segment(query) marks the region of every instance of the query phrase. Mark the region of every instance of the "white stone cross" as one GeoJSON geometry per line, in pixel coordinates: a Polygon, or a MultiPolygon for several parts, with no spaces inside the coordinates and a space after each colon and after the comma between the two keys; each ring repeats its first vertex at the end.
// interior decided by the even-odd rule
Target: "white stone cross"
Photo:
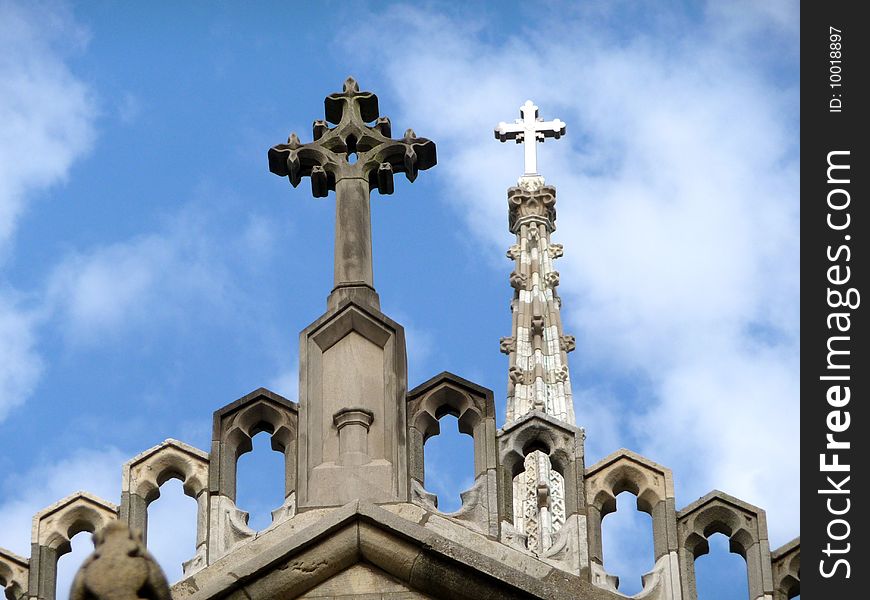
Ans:
{"type": "Polygon", "coordinates": [[[495,129],[495,137],[502,142],[513,139],[518,143],[524,143],[525,163],[525,175],[537,175],[536,156],[536,141],[543,142],[545,138],[551,137],[557,139],[566,133],[566,124],[558,119],[544,122],[542,118],[538,117],[538,108],[530,99],[520,109],[521,119],[515,120],[515,124],[500,122],[495,129]]]}

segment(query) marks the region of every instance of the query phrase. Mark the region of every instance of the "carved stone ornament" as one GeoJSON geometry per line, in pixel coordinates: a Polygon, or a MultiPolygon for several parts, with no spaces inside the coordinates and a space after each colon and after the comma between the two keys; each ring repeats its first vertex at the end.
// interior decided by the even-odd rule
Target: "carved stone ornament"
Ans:
{"type": "Polygon", "coordinates": [[[515,271],[510,274],[509,280],[511,287],[518,290],[525,289],[526,283],[528,279],[526,275],[515,271]]]}
{"type": "Polygon", "coordinates": [[[561,335],[560,338],[560,349],[566,352],[572,352],[576,347],[576,340],[575,336],[571,335],[561,335]]]}
{"type": "Polygon", "coordinates": [[[501,337],[500,340],[500,352],[505,354],[509,354],[516,351],[516,339],[513,337],[501,337]]]}
{"type": "Polygon", "coordinates": [[[521,253],[521,249],[518,244],[514,244],[507,250],[506,254],[507,258],[512,259],[510,260],[515,260],[520,257],[521,253]]]}
{"type": "Polygon", "coordinates": [[[541,176],[534,176],[524,175],[518,179],[516,186],[526,192],[534,192],[540,190],[545,184],[545,179],[541,176]]]}
{"type": "Polygon", "coordinates": [[[567,365],[563,365],[553,372],[554,381],[558,383],[564,382],[568,379],[569,373],[567,365]]]}
{"type": "Polygon", "coordinates": [[[436,164],[436,149],[433,141],[417,137],[412,129],[407,129],[402,139],[392,139],[390,119],[379,116],[377,95],[361,90],[355,79],[349,76],[344,83],[342,92],[330,94],[325,100],[325,120],[315,120],[313,127],[313,143],[302,144],[294,131],[285,144],[275,145],[268,153],[270,170],[280,176],[287,176],[295,188],[306,175],[311,178],[312,192],[315,197],[326,197],[328,190],[335,190],[336,181],[345,178],[363,178],[369,182],[369,189],[377,188],[381,194],[392,194],[394,173],[404,173],[411,183],[416,179],[418,171],[428,169],[436,164]]]}
{"type": "Polygon", "coordinates": [[[555,187],[545,186],[536,191],[529,192],[517,187],[511,187],[508,191],[509,219],[509,229],[516,234],[517,226],[520,222],[527,220],[536,220],[543,221],[550,230],[555,229],[556,211],[555,207],[556,197],[555,187]]]}
{"type": "Polygon", "coordinates": [[[350,77],[344,83],[342,92],[329,95],[325,100],[325,120],[314,121],[312,143],[303,144],[293,132],[285,144],[276,145],[268,151],[269,169],[279,176],[286,176],[295,188],[304,176],[310,177],[313,196],[326,197],[330,189],[336,191],[336,217],[334,265],[334,288],[327,301],[328,308],[335,310],[346,300],[354,301],[379,310],[379,300],[374,289],[372,263],[370,192],[376,187],[381,194],[392,194],[394,189],[393,174],[403,172],[411,183],[416,179],[418,171],[428,169],[436,164],[436,150],[433,141],[417,137],[412,129],[407,129],[402,139],[392,139],[389,118],[379,116],[377,97],[369,92],[361,92],[356,81],[350,77]]]}
{"type": "Polygon", "coordinates": [[[549,256],[553,259],[559,258],[564,255],[563,244],[551,244],[548,249],[549,256]]]}
{"type": "Polygon", "coordinates": [[[514,366],[509,368],[509,380],[515,384],[523,384],[526,379],[524,371],[518,367],[514,366]]]}
{"type": "Polygon", "coordinates": [[[543,335],[544,329],[544,317],[540,315],[536,315],[531,318],[531,330],[534,335],[539,336],[543,335]]]}
{"type": "Polygon", "coordinates": [[[101,530],[93,535],[95,549],[76,574],[70,593],[70,600],[115,600],[125,598],[147,600],[171,600],[169,585],[164,574],[158,564],[146,549],[139,535],[130,531],[126,525],[120,521],[111,521],[101,530]]]}

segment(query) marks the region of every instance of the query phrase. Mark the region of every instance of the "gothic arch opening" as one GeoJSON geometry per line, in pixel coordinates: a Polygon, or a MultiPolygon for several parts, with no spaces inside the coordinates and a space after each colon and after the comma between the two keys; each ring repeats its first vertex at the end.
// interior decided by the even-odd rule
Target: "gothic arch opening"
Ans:
{"type": "Polygon", "coordinates": [[[81,565],[94,549],[91,538],[91,532],[83,528],[70,538],[69,542],[58,547],[58,555],[56,574],[55,596],[56,600],[67,600],[74,576],[81,565]]]}
{"type": "Polygon", "coordinates": [[[147,545],[149,550],[164,570],[169,581],[174,582],[182,579],[184,562],[188,561],[196,554],[197,538],[197,502],[186,494],[180,477],[172,477],[159,487],[159,496],[148,504],[148,527],[147,545]]]}
{"type": "Polygon", "coordinates": [[[474,467],[474,441],[470,431],[464,431],[454,411],[442,410],[438,416],[439,432],[426,439],[424,445],[424,486],[427,491],[436,495],[439,511],[448,513],[458,511],[462,504],[460,493],[472,487],[475,478],[474,467]]]}
{"type": "Polygon", "coordinates": [[[706,538],[710,551],[695,557],[695,577],[698,600],[712,600],[729,599],[740,600],[750,598],[746,562],[737,551],[732,550],[729,538],[722,533],[717,532],[706,538]]]}
{"type": "Polygon", "coordinates": [[[617,494],[612,511],[603,516],[601,525],[604,568],[611,575],[619,577],[619,592],[628,595],[633,595],[643,590],[642,575],[652,570],[654,565],[653,530],[652,516],[648,512],[638,509],[638,497],[631,491],[627,490],[617,494]]]}
{"type": "Polygon", "coordinates": [[[251,529],[260,531],[272,524],[272,511],[281,507],[285,499],[285,455],[282,448],[275,448],[271,434],[265,430],[261,430],[251,438],[250,445],[246,445],[240,449],[236,467],[236,506],[249,514],[248,524],[251,529]]]}

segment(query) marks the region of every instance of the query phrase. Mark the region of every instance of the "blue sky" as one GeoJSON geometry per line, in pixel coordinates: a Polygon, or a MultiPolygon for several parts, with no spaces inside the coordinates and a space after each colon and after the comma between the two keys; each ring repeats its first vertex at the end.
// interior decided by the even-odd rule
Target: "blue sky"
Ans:
{"type": "MultiPolygon", "coordinates": [[[[578,425],[587,428],[587,465],[624,446],[674,469],[679,508],[716,487],[766,509],[773,548],[798,535],[799,284],[798,121],[798,2],[280,3],[22,3],[0,0],[0,546],[28,556],[31,514],[81,487],[118,503],[122,462],[170,436],[207,450],[213,411],[262,385],[296,400],[298,332],[322,313],[332,281],[333,198],[313,199],[306,181],[297,190],[267,171],[266,151],[293,131],[309,142],[312,121],[323,117],[323,99],[351,75],[378,97],[396,132],[409,127],[437,143],[439,164],[412,184],[398,177],[394,196],[372,198],[375,280],[384,312],[407,327],[410,386],[446,369],[495,390],[499,425],[504,417],[508,359],[498,352],[498,338],[511,333],[506,190],[522,172],[522,151],[492,139],[495,124],[517,118],[519,105],[531,97],[545,116],[567,122],[568,136],[539,147],[539,170],[558,191],[557,241],[566,247],[559,264],[565,329],[579,341],[570,363],[578,425]]],[[[193,551],[193,505],[172,481],[153,507],[151,545],[172,576],[193,551]]],[[[652,551],[635,541],[646,517],[623,518],[634,506],[623,496],[604,542],[633,548],[607,562],[632,593],[652,551]]],[[[455,435],[432,441],[427,483],[449,508],[472,473],[453,470],[471,444],[455,435]]],[[[277,456],[264,451],[246,455],[251,493],[238,499],[259,525],[281,489],[257,473],[275,473],[277,456]]],[[[710,579],[705,598],[728,598],[727,585],[710,579]]],[[[70,565],[89,551],[85,535],[76,537],[70,565]]],[[[735,559],[715,553],[726,579],[733,579],[735,559]]]]}

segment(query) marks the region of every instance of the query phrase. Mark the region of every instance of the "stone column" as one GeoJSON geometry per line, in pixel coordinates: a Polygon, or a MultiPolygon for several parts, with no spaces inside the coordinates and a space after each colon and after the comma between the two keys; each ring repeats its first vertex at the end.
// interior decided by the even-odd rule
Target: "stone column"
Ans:
{"type": "Polygon", "coordinates": [[[368,464],[371,460],[368,454],[368,432],[373,420],[374,416],[372,411],[361,407],[353,407],[339,410],[334,414],[333,421],[338,431],[339,437],[339,457],[336,463],[343,466],[358,465],[368,464]]]}
{"type": "Polygon", "coordinates": [[[346,300],[379,308],[379,301],[373,281],[371,227],[369,185],[367,180],[354,177],[340,178],[336,183],[336,216],[334,266],[334,287],[328,299],[328,305],[332,310],[346,300]]]}

